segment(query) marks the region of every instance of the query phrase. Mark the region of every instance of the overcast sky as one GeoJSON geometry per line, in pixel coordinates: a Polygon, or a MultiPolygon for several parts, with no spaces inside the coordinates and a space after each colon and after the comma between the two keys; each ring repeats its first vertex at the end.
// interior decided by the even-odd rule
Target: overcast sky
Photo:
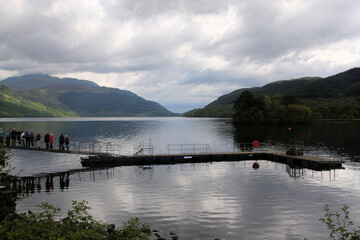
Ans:
{"type": "Polygon", "coordinates": [[[326,77],[360,65],[360,0],[189,0],[184,1],[168,0],[11,0],[0,0],[0,79],[32,73],[42,73],[60,77],[72,77],[93,81],[100,85],[129,90],[144,98],[158,102],[170,110],[176,112],[182,112],[195,108],[203,107],[220,96],[240,88],[260,86],[273,81],[309,76],[326,77]]]}

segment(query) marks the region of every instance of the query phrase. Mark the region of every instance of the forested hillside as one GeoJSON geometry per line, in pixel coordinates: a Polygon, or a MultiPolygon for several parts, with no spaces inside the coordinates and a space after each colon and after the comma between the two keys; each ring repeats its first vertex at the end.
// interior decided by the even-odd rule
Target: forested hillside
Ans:
{"type": "Polygon", "coordinates": [[[96,83],[90,81],[84,80],[80,80],[72,78],[60,78],[51,76],[44,74],[30,74],[26,75],[17,77],[10,77],[1,81],[0,84],[6,86],[11,89],[20,91],[24,91],[28,90],[52,86],[63,85],[77,85],[86,86],[99,87],[96,83]]]}
{"type": "Polygon", "coordinates": [[[360,68],[354,68],[347,71],[325,78],[316,77],[312,78],[308,77],[297,79],[273,82],[262,87],[257,87],[237,90],[228,94],[222,96],[202,109],[195,109],[184,114],[184,116],[191,117],[232,117],[234,113],[233,103],[238,99],[243,91],[248,90],[255,95],[264,95],[271,97],[277,94],[288,95],[292,95],[296,97],[301,105],[303,104],[311,108],[314,118],[360,118],[360,68]]]}
{"type": "Polygon", "coordinates": [[[40,74],[36,74],[19,77],[9,78],[0,82],[9,87],[1,86],[0,97],[0,117],[60,117],[83,116],[113,117],[134,116],[173,116],[177,115],[155,102],[144,99],[131,92],[114,88],[101,87],[90,81],[67,78],[62,79],[40,74]]]}
{"type": "Polygon", "coordinates": [[[0,117],[73,117],[78,115],[72,111],[66,111],[60,110],[50,107],[35,101],[32,101],[24,97],[20,92],[14,91],[4,86],[0,86],[0,117]]]}
{"type": "Polygon", "coordinates": [[[244,90],[240,96],[234,103],[234,108],[235,112],[233,118],[235,124],[265,124],[292,123],[307,123],[311,122],[312,118],[312,112],[310,108],[306,106],[299,104],[295,97],[292,95],[283,95],[277,94],[272,97],[271,98],[265,95],[260,94],[255,97],[249,90],[244,90]]]}

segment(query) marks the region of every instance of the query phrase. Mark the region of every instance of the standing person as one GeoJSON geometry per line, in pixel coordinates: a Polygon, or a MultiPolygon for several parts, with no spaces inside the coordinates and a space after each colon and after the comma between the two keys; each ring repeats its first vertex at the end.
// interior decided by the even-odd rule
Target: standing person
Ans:
{"type": "Polygon", "coordinates": [[[65,139],[63,134],[61,133],[59,136],[59,150],[64,150],[64,145],[65,139]]]}
{"type": "Polygon", "coordinates": [[[34,145],[35,137],[33,132],[31,130],[30,135],[30,143],[33,148],[34,145]]]}
{"type": "Polygon", "coordinates": [[[69,139],[68,135],[65,135],[65,144],[68,151],[69,149],[69,139]]]}
{"type": "Polygon", "coordinates": [[[17,132],[17,137],[18,145],[21,146],[21,135],[22,131],[19,129],[17,132]]]}
{"type": "Polygon", "coordinates": [[[10,130],[7,130],[6,135],[6,145],[9,146],[10,146],[10,141],[11,135],[10,130]]]}
{"type": "Polygon", "coordinates": [[[27,129],[25,132],[25,135],[26,147],[30,147],[30,133],[27,129]]]}
{"type": "Polygon", "coordinates": [[[49,132],[46,132],[44,137],[44,141],[46,145],[46,149],[49,149],[49,145],[50,137],[49,132]]]}
{"type": "Polygon", "coordinates": [[[2,128],[0,128],[0,143],[3,144],[4,140],[4,132],[2,128]]]}
{"type": "Polygon", "coordinates": [[[41,136],[39,133],[40,132],[37,132],[36,139],[36,147],[39,148],[40,148],[40,144],[41,136]]]}
{"type": "Polygon", "coordinates": [[[21,142],[24,147],[25,145],[25,135],[24,131],[21,131],[21,142]]]}
{"type": "Polygon", "coordinates": [[[16,145],[16,139],[17,131],[15,129],[14,127],[10,134],[11,142],[11,144],[14,148],[16,145]]]}
{"type": "Polygon", "coordinates": [[[50,149],[53,149],[53,143],[54,139],[53,134],[52,132],[50,135],[49,141],[50,145],[50,149]]]}

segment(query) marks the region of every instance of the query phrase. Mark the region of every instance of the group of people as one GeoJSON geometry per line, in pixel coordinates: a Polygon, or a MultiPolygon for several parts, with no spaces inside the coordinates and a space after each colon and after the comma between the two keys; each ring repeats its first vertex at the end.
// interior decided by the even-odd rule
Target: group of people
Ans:
{"type": "MultiPolygon", "coordinates": [[[[13,129],[12,131],[8,130],[6,132],[0,127],[0,144],[6,144],[6,146],[10,146],[14,147],[17,146],[30,147],[34,147],[41,148],[41,136],[39,132],[36,133],[36,136],[33,132],[26,129],[25,131],[13,129]]],[[[69,145],[70,141],[68,136],[61,133],[59,136],[59,150],[65,150],[65,145],[67,150],[69,150],[69,145]]],[[[44,136],[44,141],[46,149],[53,149],[54,138],[53,133],[46,132],[44,136]]]]}

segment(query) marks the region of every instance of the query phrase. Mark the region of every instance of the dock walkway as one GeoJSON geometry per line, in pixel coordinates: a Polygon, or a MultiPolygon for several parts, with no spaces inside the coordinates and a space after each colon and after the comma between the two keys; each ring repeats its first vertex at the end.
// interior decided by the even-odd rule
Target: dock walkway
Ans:
{"type": "Polygon", "coordinates": [[[298,156],[291,155],[279,152],[263,151],[251,151],[229,152],[199,153],[157,154],[152,154],[146,155],[142,154],[138,155],[126,155],[112,154],[108,152],[100,152],[81,150],[67,150],[51,149],[17,146],[7,146],[8,148],[13,149],[58,153],[72,154],[87,155],[87,157],[81,157],[81,163],[83,167],[107,167],[120,166],[143,165],[166,164],[197,163],[231,161],[258,160],[265,160],[287,164],[293,167],[301,167],[316,170],[335,169],[342,168],[343,161],[337,160],[304,155],[298,156]]]}
{"type": "Polygon", "coordinates": [[[334,169],[342,168],[342,161],[309,156],[293,156],[277,152],[259,151],[254,152],[226,152],[206,153],[184,154],[170,154],[148,155],[122,156],[114,156],[110,155],[108,156],[90,155],[87,157],[81,157],[81,163],[83,167],[95,167],[118,166],[141,165],[168,164],[195,163],[230,161],[259,160],[267,160],[287,164],[293,167],[301,167],[315,170],[334,169]]]}
{"type": "Polygon", "coordinates": [[[17,146],[5,146],[6,148],[11,149],[25,150],[32,151],[48,152],[53,153],[60,153],[71,154],[90,155],[97,155],[102,156],[115,155],[109,152],[100,152],[89,150],[62,150],[54,148],[50,149],[33,147],[17,146]]]}

